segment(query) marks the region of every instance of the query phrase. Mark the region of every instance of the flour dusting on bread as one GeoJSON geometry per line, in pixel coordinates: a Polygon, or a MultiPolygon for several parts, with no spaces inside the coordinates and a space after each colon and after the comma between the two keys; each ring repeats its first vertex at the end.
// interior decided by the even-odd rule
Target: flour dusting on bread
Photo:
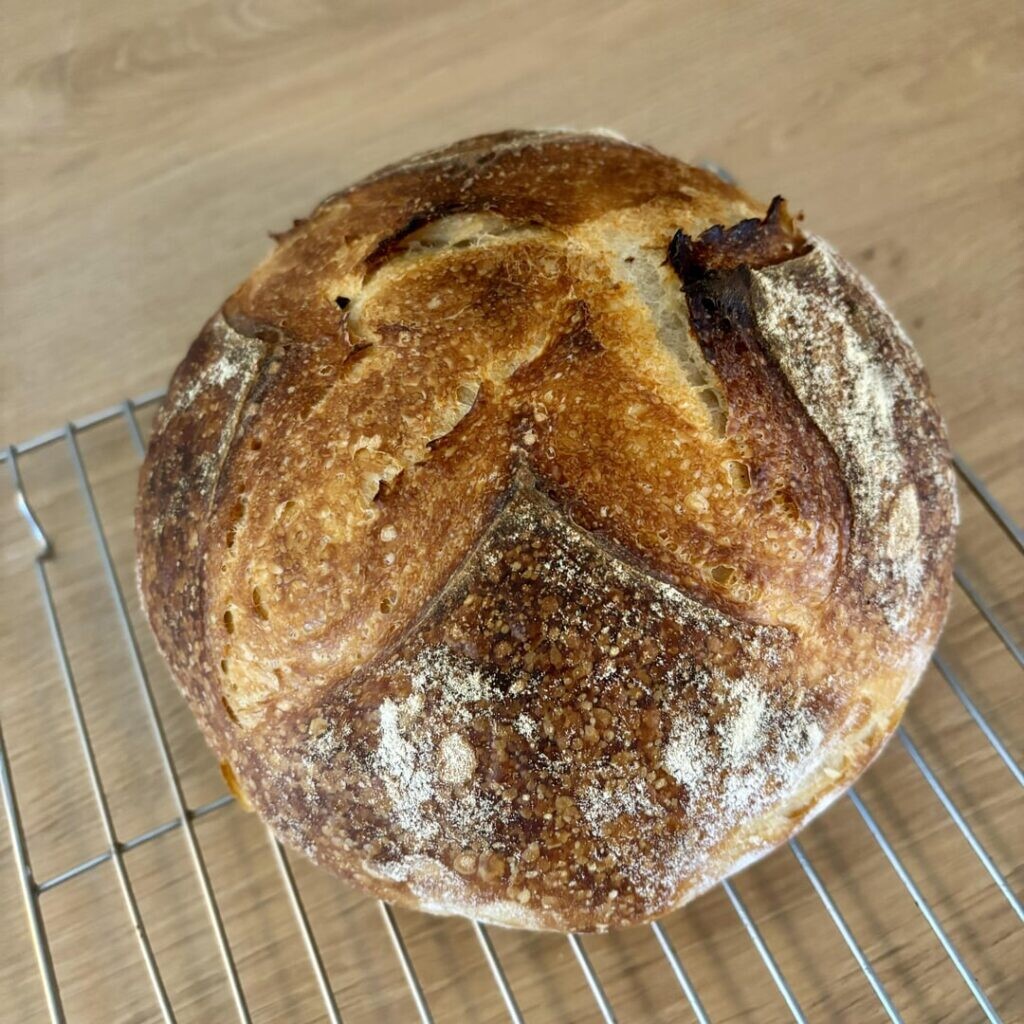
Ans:
{"type": "Polygon", "coordinates": [[[757,270],[753,275],[760,324],[771,352],[808,413],[827,438],[840,459],[853,504],[854,529],[859,536],[852,548],[876,586],[876,597],[889,626],[900,631],[911,623],[921,591],[923,569],[917,494],[909,478],[906,453],[894,420],[895,403],[915,400],[913,379],[920,374],[908,340],[894,319],[852,317],[848,306],[852,295],[869,295],[863,279],[824,242],[816,238],[809,253],[789,262],[757,270]],[[885,347],[899,350],[903,360],[890,359],[885,347]]]}

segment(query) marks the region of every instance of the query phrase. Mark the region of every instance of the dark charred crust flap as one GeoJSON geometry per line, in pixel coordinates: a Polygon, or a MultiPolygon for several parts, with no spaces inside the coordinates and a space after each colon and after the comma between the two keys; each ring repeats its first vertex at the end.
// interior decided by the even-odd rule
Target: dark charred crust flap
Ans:
{"type": "Polygon", "coordinates": [[[807,244],[787,210],[785,200],[777,195],[772,201],[764,218],[745,219],[730,227],[715,224],[693,240],[681,230],[672,237],[668,252],[669,261],[684,285],[701,278],[714,271],[728,270],[743,266],[758,268],[786,261],[807,251],[807,244]]]}

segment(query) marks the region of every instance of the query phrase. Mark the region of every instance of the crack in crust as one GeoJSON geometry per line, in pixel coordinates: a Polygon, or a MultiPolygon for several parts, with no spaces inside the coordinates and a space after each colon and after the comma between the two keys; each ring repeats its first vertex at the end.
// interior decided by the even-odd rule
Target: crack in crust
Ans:
{"type": "Polygon", "coordinates": [[[136,524],[140,591],[160,648],[233,782],[280,836],[338,875],[404,904],[524,927],[583,930],[624,926],[666,913],[784,839],[841,792],[881,749],[926,661],[948,605],[955,506],[945,435],[911,346],[867,284],[820,241],[800,234],[779,198],[765,209],[709,174],[611,137],[558,132],[483,136],[385,170],[327,200],[289,232],[204,330],[177,371],[142,469],[136,524]]]}

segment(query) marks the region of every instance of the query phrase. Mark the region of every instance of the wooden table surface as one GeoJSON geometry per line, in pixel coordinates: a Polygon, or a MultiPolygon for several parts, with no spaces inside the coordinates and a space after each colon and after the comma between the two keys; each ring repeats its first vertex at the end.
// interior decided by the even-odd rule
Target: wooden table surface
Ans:
{"type": "MultiPolygon", "coordinates": [[[[959,451],[1019,520],[1024,519],[1023,422],[1022,8],[1006,1],[933,3],[459,2],[391,3],[7,0],[3,20],[0,179],[0,443],[13,442],[163,384],[204,319],[268,248],[266,233],[305,213],[323,195],[390,160],[464,135],[516,125],[607,126],[686,158],[715,160],[762,198],[778,191],[867,272],[918,343],[959,451]]],[[[139,683],[147,671],[190,807],[223,795],[218,773],[143,630],[132,585],[130,521],[136,457],[125,421],[119,419],[82,433],[78,441],[140,646],[141,666],[133,663],[66,439],[19,459],[27,488],[55,548],[46,572],[118,838],[125,841],[177,816],[139,683]]],[[[107,849],[44,609],[31,540],[1,466],[0,713],[36,877],[43,881],[107,849]]],[[[1022,926],[901,745],[893,743],[858,789],[950,937],[1005,1021],[1024,1020],[1022,926]]],[[[800,841],[906,1021],[982,1021],[982,1012],[849,800],[838,803],[800,841]]],[[[296,1022],[324,1019],[324,1007],[266,835],[254,818],[231,804],[198,820],[195,829],[254,1020],[296,1022]]],[[[73,1021],[147,1021],[161,1018],[109,860],[46,892],[40,900],[67,1015],[73,1021]]],[[[737,878],[735,884],[810,1021],[882,1021],[883,1010],[792,852],[783,849],[737,878]]],[[[124,863],[178,1020],[230,1021],[232,1000],[181,828],[125,852],[124,863]]],[[[934,667],[911,705],[907,729],[1011,886],[1024,892],[1024,799],[1011,774],[934,667]]],[[[416,1012],[376,904],[292,858],[294,870],[344,1021],[410,1021],[416,1012]]],[[[712,1021],[785,1021],[790,1015],[725,893],[719,888],[665,923],[712,1021]]],[[[408,949],[437,1021],[500,1021],[508,1017],[470,925],[399,912],[408,949]]],[[[1024,730],[1020,669],[959,590],[941,653],[1019,761],[1024,730]]],[[[565,939],[496,930],[491,935],[527,1021],[598,1020],[584,977],[565,939]]],[[[693,1019],[652,931],[643,929],[583,941],[620,1021],[693,1019]]],[[[1024,632],[1024,561],[966,491],[959,564],[1019,641],[1024,632]]],[[[0,1018],[21,1022],[47,1019],[7,833],[0,844],[0,1018]]]]}

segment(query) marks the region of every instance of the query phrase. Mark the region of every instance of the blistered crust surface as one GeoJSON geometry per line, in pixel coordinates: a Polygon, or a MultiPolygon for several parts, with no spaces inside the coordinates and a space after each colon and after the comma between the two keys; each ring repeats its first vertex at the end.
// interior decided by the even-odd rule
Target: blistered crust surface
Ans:
{"type": "Polygon", "coordinates": [[[294,229],[207,325],[173,378],[142,473],[137,518],[140,588],[156,637],[208,738],[249,799],[281,837],[333,871],[390,900],[517,926],[577,930],[623,926],[663,914],[784,839],[853,780],[889,736],[930,652],[948,604],[955,504],[945,435],[912,347],[865,281],[821,240],[802,235],[779,200],[766,209],[704,172],[609,137],[568,133],[508,133],[467,141],[387,169],[326,201],[294,229]]]}

